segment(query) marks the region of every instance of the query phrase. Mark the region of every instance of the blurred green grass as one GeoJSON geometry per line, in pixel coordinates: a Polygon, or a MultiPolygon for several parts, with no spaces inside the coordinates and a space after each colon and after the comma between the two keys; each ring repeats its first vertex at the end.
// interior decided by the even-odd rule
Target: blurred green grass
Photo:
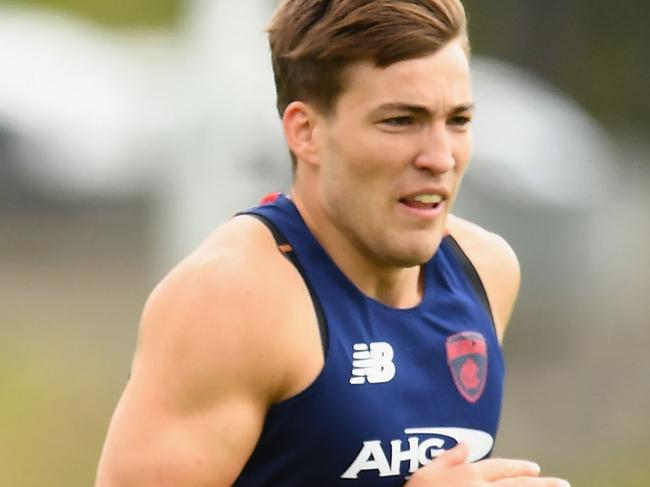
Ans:
{"type": "Polygon", "coordinates": [[[30,350],[4,352],[0,368],[3,372],[0,378],[4,391],[0,414],[7,439],[0,448],[0,466],[3,478],[2,485],[11,486],[92,486],[94,475],[94,466],[97,461],[106,424],[117,385],[108,375],[89,376],[89,371],[97,370],[97,366],[86,359],[84,364],[74,363],[75,351],[60,339],[54,337],[46,342],[30,343],[30,350]]]}
{"type": "Polygon", "coordinates": [[[53,487],[91,486],[110,417],[126,380],[135,342],[140,311],[152,282],[148,265],[146,212],[140,207],[125,208],[44,212],[28,210],[0,213],[0,294],[2,301],[0,308],[0,485],[10,487],[48,486],[53,487]]]}
{"type": "MultiPolygon", "coordinates": [[[[641,449],[635,450],[628,445],[619,445],[606,453],[594,454],[591,450],[583,452],[577,451],[557,463],[565,465],[559,468],[562,473],[571,483],[572,487],[648,487],[650,483],[650,467],[647,459],[650,452],[650,445],[646,445],[641,449]]],[[[554,472],[548,469],[549,475],[554,472]]]]}

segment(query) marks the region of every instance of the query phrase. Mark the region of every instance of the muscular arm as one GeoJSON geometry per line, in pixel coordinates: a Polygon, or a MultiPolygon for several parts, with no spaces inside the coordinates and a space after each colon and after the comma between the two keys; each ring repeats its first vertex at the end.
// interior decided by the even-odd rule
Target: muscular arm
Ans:
{"type": "Polygon", "coordinates": [[[518,261],[513,251],[506,241],[498,235],[487,231],[476,225],[451,215],[448,220],[448,228],[476,269],[486,290],[499,340],[502,341],[516,301],[520,284],[520,270],[518,261]]]}
{"type": "Polygon", "coordinates": [[[264,330],[273,328],[274,316],[272,303],[280,299],[273,294],[278,282],[264,282],[266,273],[245,271],[253,262],[242,262],[238,254],[199,252],[174,270],[152,294],[144,309],[138,346],[131,377],[113,417],[98,470],[96,487],[161,486],[225,486],[233,483],[254,448],[262,427],[267,407],[281,394],[284,376],[282,353],[264,330]]]}

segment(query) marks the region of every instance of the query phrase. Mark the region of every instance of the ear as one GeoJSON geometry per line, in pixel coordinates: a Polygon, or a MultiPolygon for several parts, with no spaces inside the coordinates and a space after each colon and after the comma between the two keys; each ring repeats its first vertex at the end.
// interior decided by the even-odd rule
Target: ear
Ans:
{"type": "Polygon", "coordinates": [[[317,137],[317,126],[318,118],[316,113],[312,107],[303,102],[295,101],[288,105],[283,116],[283,127],[285,138],[289,148],[295,155],[298,160],[314,165],[319,164],[317,137]]]}

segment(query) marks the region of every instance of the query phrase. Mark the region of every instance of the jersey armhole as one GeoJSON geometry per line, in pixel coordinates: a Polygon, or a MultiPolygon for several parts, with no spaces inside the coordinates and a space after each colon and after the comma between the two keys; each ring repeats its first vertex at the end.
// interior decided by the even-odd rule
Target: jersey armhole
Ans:
{"type": "Polygon", "coordinates": [[[475,267],[453,236],[447,234],[448,241],[455,256],[470,284],[475,294],[483,306],[489,317],[494,329],[496,332],[496,327],[493,314],[485,288],[481,279],[475,267]]]}
{"type": "Polygon", "coordinates": [[[291,245],[279,228],[268,218],[257,213],[249,212],[239,214],[250,216],[255,218],[266,226],[273,236],[278,249],[282,254],[286,258],[293,264],[301,276],[309,292],[314,308],[320,333],[321,343],[325,358],[327,355],[329,339],[326,319],[320,302],[312,286],[295,254],[291,245]]]}

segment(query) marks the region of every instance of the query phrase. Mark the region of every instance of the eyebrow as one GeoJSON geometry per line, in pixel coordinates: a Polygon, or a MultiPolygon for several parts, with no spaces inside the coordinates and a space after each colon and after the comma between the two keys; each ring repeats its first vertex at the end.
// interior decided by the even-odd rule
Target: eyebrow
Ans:
{"type": "MultiPolygon", "coordinates": [[[[398,103],[387,103],[379,106],[374,112],[393,111],[403,111],[412,113],[418,115],[430,115],[431,111],[427,108],[423,106],[396,102],[398,103]]],[[[474,109],[476,105],[473,101],[468,103],[465,103],[455,106],[451,112],[452,115],[454,115],[474,109]]]]}

